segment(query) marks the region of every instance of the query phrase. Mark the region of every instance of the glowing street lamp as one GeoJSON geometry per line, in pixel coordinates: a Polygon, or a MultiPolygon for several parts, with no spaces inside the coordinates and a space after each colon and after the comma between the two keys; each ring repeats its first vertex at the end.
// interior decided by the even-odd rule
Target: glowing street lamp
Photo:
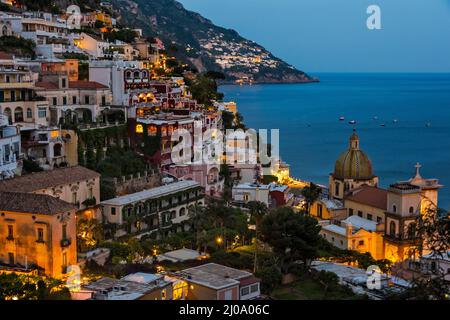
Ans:
{"type": "Polygon", "coordinates": [[[223,243],[223,238],[219,236],[219,237],[216,238],[216,242],[219,246],[220,245],[223,243]]]}

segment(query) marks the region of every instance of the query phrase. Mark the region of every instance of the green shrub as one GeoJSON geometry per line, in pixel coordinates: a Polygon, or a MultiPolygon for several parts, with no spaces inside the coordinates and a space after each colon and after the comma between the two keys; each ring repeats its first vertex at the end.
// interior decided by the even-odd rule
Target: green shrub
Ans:
{"type": "Polygon", "coordinates": [[[282,279],[282,275],[279,269],[274,266],[268,266],[261,268],[255,275],[261,279],[261,290],[263,293],[270,294],[277,286],[281,284],[282,279]]]}

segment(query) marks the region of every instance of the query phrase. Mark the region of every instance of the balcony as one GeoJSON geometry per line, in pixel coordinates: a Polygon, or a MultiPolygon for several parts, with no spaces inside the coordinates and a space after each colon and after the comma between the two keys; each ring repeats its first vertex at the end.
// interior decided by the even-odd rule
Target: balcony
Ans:
{"type": "Polygon", "coordinates": [[[30,81],[28,82],[0,82],[0,89],[33,89],[34,87],[34,82],[30,81]]]}
{"type": "Polygon", "coordinates": [[[71,240],[67,238],[68,239],[62,239],[60,242],[61,247],[67,247],[71,245],[71,240]]]}

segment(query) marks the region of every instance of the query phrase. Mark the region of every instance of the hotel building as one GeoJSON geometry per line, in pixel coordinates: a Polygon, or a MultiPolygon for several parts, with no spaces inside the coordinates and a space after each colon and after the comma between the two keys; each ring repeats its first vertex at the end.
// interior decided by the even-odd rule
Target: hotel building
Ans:
{"type": "Polygon", "coordinates": [[[204,205],[204,198],[203,189],[197,182],[188,180],[171,183],[158,187],[123,196],[100,202],[103,214],[104,222],[112,224],[116,224],[119,228],[114,236],[121,236],[130,233],[142,233],[146,232],[150,233],[160,230],[165,235],[175,232],[188,230],[189,226],[185,223],[189,218],[188,212],[191,207],[197,205],[204,205]]]}

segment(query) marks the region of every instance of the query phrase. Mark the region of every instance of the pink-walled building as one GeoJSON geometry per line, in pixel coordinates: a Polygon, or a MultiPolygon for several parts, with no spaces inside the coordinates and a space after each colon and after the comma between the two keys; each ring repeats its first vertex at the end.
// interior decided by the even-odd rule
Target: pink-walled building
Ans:
{"type": "Polygon", "coordinates": [[[205,190],[205,194],[209,196],[218,196],[222,193],[224,185],[224,180],[220,177],[219,173],[220,169],[219,165],[198,164],[200,165],[172,165],[165,171],[169,174],[179,179],[188,180],[192,180],[198,182],[205,190]]]}

